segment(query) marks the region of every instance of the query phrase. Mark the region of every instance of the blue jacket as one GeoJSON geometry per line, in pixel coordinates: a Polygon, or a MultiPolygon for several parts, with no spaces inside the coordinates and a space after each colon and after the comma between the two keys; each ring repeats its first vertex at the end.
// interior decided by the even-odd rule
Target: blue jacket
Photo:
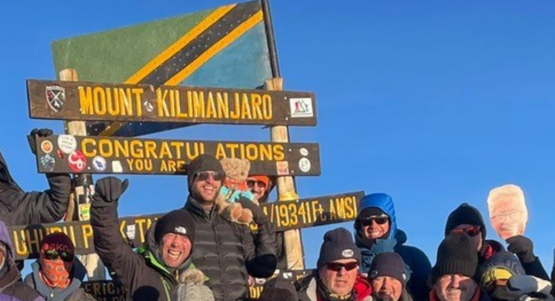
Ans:
{"type": "Polygon", "coordinates": [[[407,240],[405,232],[397,228],[396,215],[392,198],[388,195],[383,193],[375,193],[364,196],[359,203],[359,214],[355,222],[356,237],[355,240],[357,245],[361,250],[362,256],[362,260],[360,269],[362,273],[367,273],[376,254],[387,252],[395,252],[400,255],[407,266],[407,273],[410,277],[407,286],[408,290],[416,301],[427,301],[430,289],[427,284],[428,277],[431,271],[431,264],[425,253],[416,247],[404,245],[407,240]],[[360,221],[361,214],[363,210],[370,207],[377,208],[381,210],[390,217],[390,231],[388,237],[384,239],[365,240],[361,230],[360,221]]]}

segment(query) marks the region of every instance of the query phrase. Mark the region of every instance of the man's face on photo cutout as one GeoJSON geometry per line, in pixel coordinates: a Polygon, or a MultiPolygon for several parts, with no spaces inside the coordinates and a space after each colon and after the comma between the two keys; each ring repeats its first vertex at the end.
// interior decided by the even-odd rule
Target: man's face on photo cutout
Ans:
{"type": "Polygon", "coordinates": [[[528,215],[526,206],[521,202],[518,201],[516,196],[511,194],[500,194],[494,199],[493,206],[490,207],[490,221],[493,228],[500,237],[505,240],[511,237],[524,234],[528,215]]]}

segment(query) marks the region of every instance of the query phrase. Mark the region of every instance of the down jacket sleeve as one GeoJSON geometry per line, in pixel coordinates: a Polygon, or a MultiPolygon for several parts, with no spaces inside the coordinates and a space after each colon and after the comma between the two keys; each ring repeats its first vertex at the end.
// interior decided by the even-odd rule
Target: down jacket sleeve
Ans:
{"type": "Polygon", "coordinates": [[[66,212],[71,191],[71,180],[69,174],[46,174],[49,186],[49,189],[42,192],[25,192],[21,190],[17,186],[6,183],[0,183],[0,219],[4,220],[9,225],[24,225],[29,224],[52,223],[60,220],[66,212]]]}

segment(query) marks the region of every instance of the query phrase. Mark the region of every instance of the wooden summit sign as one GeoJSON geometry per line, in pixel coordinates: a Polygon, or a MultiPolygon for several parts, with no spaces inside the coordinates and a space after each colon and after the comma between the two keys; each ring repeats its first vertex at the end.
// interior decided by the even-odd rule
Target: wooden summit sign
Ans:
{"type": "MultiPolygon", "coordinates": [[[[358,213],[358,202],[364,196],[363,192],[348,193],[303,199],[296,201],[284,201],[261,204],[262,210],[270,219],[277,231],[305,228],[351,221],[355,220],[358,213]]],[[[70,237],[76,247],[75,253],[79,255],[94,253],[93,232],[89,221],[77,221],[72,222],[16,226],[9,227],[11,238],[14,243],[14,250],[17,260],[37,258],[40,250],[39,244],[43,237],[53,232],[64,232],[70,237]]],[[[133,247],[139,247],[144,243],[147,229],[163,214],[154,214],[150,215],[120,218],[120,233],[129,243],[133,247]]]]}
{"type": "Polygon", "coordinates": [[[109,84],[101,83],[27,80],[27,89],[31,118],[95,121],[140,121],[202,123],[280,125],[316,126],[315,93],[259,90],[230,89],[176,86],[163,86],[157,89],[147,84],[109,84]]]}
{"type": "Polygon", "coordinates": [[[248,159],[251,163],[251,173],[278,176],[315,176],[321,173],[320,164],[319,145],[315,143],[281,143],[259,142],[203,141],[172,140],[147,139],[112,137],[98,137],[63,135],[54,135],[37,139],[37,163],[39,172],[48,173],[127,174],[142,174],[181,175],[186,174],[186,167],[190,161],[202,154],[209,153],[220,159],[226,157],[248,159]]]}

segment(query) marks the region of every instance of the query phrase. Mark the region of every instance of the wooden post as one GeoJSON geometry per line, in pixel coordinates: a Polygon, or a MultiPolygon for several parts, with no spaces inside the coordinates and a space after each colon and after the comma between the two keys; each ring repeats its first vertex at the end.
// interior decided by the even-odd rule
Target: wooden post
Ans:
{"type": "MultiPolygon", "coordinates": [[[[74,184],[75,182],[74,192],[71,196],[65,221],[80,220],[90,220],[90,198],[92,191],[92,176],[83,174],[74,176],[74,184]]],[[[91,254],[89,255],[82,255],[80,259],[87,270],[87,276],[89,281],[101,280],[105,280],[105,268],[102,262],[96,254],[91,254]]],[[[67,121],[65,124],[65,133],[71,135],[87,136],[85,121],[67,121]]],[[[78,81],[78,76],[76,70],[72,69],[64,69],[58,74],[61,81],[78,81]]]]}
{"type": "MultiPolygon", "coordinates": [[[[284,232],[284,243],[287,261],[287,268],[291,270],[301,270],[305,268],[302,243],[300,230],[289,230],[284,232]]],[[[278,193],[278,197],[286,194],[295,193],[295,183],[292,176],[282,176],[277,177],[276,184],[278,193]]],[[[289,142],[288,130],[287,126],[273,126],[271,129],[271,142],[289,142]]],[[[265,84],[265,88],[268,90],[283,90],[283,78],[279,77],[277,78],[268,79],[265,84]]]]}

